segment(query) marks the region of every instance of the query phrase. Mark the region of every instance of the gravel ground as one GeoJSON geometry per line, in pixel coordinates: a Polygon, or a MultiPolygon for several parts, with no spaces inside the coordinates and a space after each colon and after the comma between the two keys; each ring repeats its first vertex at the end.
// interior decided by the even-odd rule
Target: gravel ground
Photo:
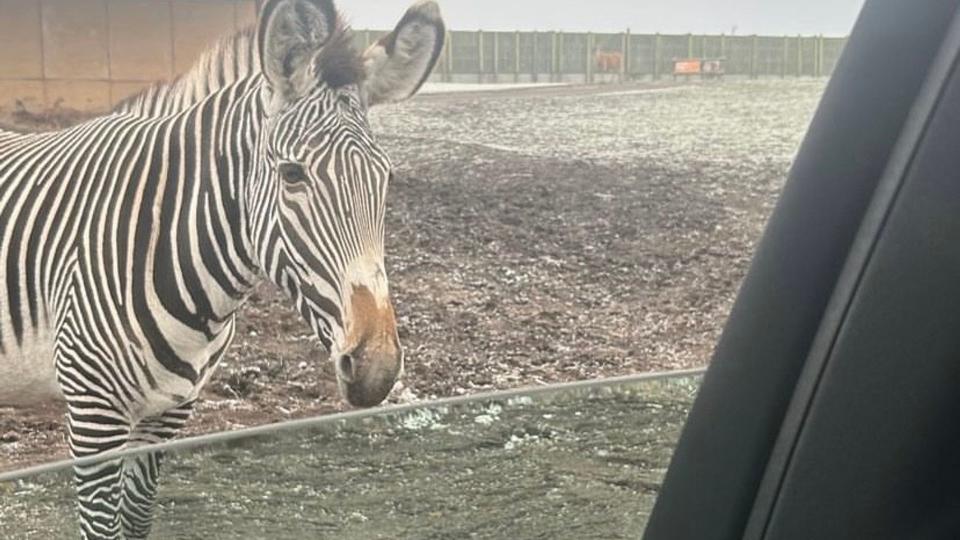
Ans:
{"type": "MultiPolygon", "coordinates": [[[[679,85],[640,85],[531,89],[490,93],[434,94],[372,112],[371,122],[398,167],[388,214],[388,268],[408,361],[405,376],[389,401],[406,402],[487,390],[705,365],[753,251],[824,85],[822,81],[771,80],[679,85]]],[[[273,287],[263,286],[242,314],[238,340],[206,392],[189,434],[242,427],[343,409],[335,390],[333,371],[304,326],[273,287]]],[[[0,471],[64,455],[59,409],[38,411],[0,410],[0,471]]],[[[0,114],[0,121],[35,128],[64,122],[60,116],[38,117],[0,114]]]]}

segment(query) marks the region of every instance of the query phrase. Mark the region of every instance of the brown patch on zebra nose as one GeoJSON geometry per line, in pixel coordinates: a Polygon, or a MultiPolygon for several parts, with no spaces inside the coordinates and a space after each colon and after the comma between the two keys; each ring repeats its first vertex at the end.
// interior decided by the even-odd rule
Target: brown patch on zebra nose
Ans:
{"type": "Polygon", "coordinates": [[[383,401],[393,387],[402,367],[403,357],[398,337],[394,309],[388,298],[378,301],[367,286],[354,286],[351,296],[347,314],[344,351],[335,361],[341,395],[352,405],[362,407],[374,406],[383,401]]]}

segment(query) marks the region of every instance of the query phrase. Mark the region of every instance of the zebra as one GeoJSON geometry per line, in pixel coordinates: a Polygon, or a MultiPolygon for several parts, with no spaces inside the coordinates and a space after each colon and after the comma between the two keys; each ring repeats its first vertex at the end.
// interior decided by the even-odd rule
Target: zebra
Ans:
{"type": "Polygon", "coordinates": [[[152,525],[161,455],[109,459],[110,453],[174,438],[190,416],[193,405],[234,336],[236,312],[259,282],[268,279],[283,289],[333,359],[340,393],[353,406],[373,406],[384,400],[403,368],[403,356],[384,266],[384,216],[392,163],[371,132],[366,112],[376,105],[404,100],[417,92],[432,71],[443,47],[445,28],[438,5],[430,0],[413,3],[393,30],[361,53],[332,0],[266,0],[260,8],[256,25],[216,44],[185,74],[120,103],[112,113],[61,131],[41,133],[0,132],[0,403],[16,406],[58,399],[66,403],[68,444],[72,458],[106,455],[105,461],[74,468],[81,538],[147,538],[152,525]]]}

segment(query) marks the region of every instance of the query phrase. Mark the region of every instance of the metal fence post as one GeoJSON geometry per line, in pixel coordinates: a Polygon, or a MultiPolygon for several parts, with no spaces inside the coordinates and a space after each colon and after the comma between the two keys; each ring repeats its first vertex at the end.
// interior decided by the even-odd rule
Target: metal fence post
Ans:
{"type": "Polygon", "coordinates": [[[781,78],[785,78],[787,73],[787,65],[789,61],[789,40],[788,36],[784,36],[782,45],[781,74],[781,78]]]}
{"type": "Polygon", "coordinates": [[[447,82],[452,82],[453,78],[454,70],[453,59],[454,61],[453,50],[453,34],[447,30],[445,44],[446,64],[446,68],[447,82]]]}
{"type": "Polygon", "coordinates": [[[478,30],[477,35],[477,47],[478,53],[477,57],[478,61],[478,79],[480,83],[484,82],[485,63],[484,52],[484,38],[482,30],[478,30]]]}
{"type": "Polygon", "coordinates": [[[558,82],[564,82],[565,66],[565,58],[564,54],[565,46],[564,33],[560,31],[557,37],[558,46],[557,47],[557,60],[558,82]]]}
{"type": "Polygon", "coordinates": [[[802,36],[798,35],[797,38],[797,77],[802,77],[803,73],[803,47],[802,36]]]}
{"type": "Polygon", "coordinates": [[[447,82],[447,73],[448,67],[446,53],[446,48],[448,45],[445,35],[444,40],[444,44],[442,49],[438,58],[438,63],[434,73],[439,76],[440,80],[443,82],[447,82]]]}
{"type": "Polygon", "coordinates": [[[551,35],[551,82],[558,82],[559,79],[558,74],[559,70],[558,53],[558,36],[556,31],[553,31],[551,35]]]}
{"type": "Polygon", "coordinates": [[[500,59],[499,48],[499,32],[492,32],[493,42],[493,82],[495,83],[499,82],[499,63],[500,59]]]}
{"type": "Polygon", "coordinates": [[[687,53],[687,58],[694,58],[694,37],[692,33],[688,34],[687,53]]]}
{"type": "Polygon", "coordinates": [[[819,40],[818,36],[813,36],[813,72],[812,74],[815,78],[820,76],[820,68],[819,63],[820,59],[819,48],[819,40]]]}
{"type": "Polygon", "coordinates": [[[531,77],[533,82],[539,82],[538,49],[538,31],[532,31],[531,62],[531,77]]]}
{"type": "Polygon", "coordinates": [[[720,36],[720,55],[722,58],[726,56],[726,38],[725,34],[722,33],[720,36]]]}
{"type": "Polygon", "coordinates": [[[661,45],[661,37],[659,33],[654,36],[653,59],[653,80],[659,80],[660,76],[660,67],[661,45]]]}
{"type": "Polygon", "coordinates": [[[520,49],[520,35],[519,31],[515,31],[514,36],[514,83],[519,82],[520,68],[521,64],[520,49]]]}
{"type": "Polygon", "coordinates": [[[621,84],[627,80],[629,59],[629,54],[630,32],[628,28],[621,36],[621,55],[620,78],[621,84]]]}
{"type": "Polygon", "coordinates": [[[818,43],[817,64],[817,77],[822,77],[824,72],[824,39],[822,35],[819,35],[817,43],[818,43]]]}
{"type": "Polygon", "coordinates": [[[750,62],[751,78],[755,80],[758,76],[758,36],[754,34],[752,38],[751,51],[751,64],[750,62]]]}
{"type": "Polygon", "coordinates": [[[585,62],[586,74],[585,78],[587,83],[589,84],[594,82],[593,69],[593,33],[588,32],[586,36],[586,55],[585,62]]]}

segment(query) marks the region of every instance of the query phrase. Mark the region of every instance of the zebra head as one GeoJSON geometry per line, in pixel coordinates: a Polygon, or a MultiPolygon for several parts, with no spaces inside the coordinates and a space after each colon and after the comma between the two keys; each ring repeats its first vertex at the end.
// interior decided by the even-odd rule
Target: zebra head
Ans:
{"type": "Polygon", "coordinates": [[[394,30],[360,54],[353,48],[351,35],[342,23],[331,0],[269,0],[262,9],[256,36],[263,78],[260,89],[263,112],[256,146],[258,154],[248,197],[251,240],[259,263],[269,278],[287,292],[334,360],[341,394],[351,405],[372,406],[384,400],[402,370],[403,358],[384,267],[384,220],[387,185],[392,173],[390,161],[371,134],[365,115],[369,106],[402,100],[414,94],[429,75],[442,49],[445,31],[438,7],[432,0],[414,3],[394,30]]]}

